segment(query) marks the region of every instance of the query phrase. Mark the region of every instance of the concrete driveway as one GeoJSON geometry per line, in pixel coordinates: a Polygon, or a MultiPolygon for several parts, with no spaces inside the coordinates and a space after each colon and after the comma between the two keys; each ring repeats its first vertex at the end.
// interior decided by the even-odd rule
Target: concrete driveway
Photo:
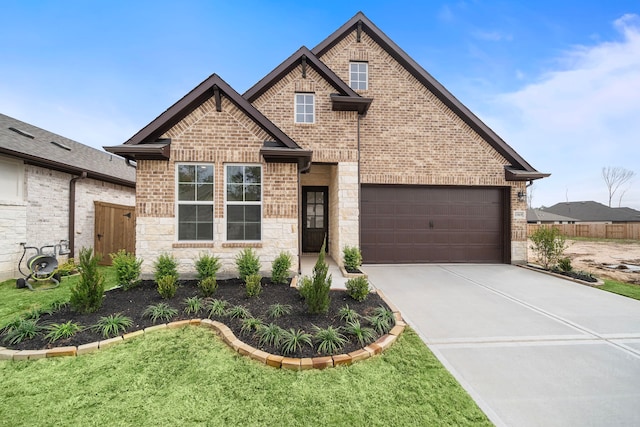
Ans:
{"type": "Polygon", "coordinates": [[[401,311],[408,322],[497,426],[640,426],[640,302],[596,289],[511,265],[367,265],[363,267],[373,286],[382,290],[401,311]]]}

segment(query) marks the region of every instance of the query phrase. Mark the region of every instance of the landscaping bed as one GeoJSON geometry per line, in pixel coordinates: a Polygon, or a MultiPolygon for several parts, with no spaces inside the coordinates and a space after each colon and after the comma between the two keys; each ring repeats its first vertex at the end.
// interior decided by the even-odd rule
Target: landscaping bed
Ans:
{"type": "MultiPolygon", "coordinates": [[[[196,281],[181,281],[175,296],[169,299],[162,299],[158,293],[155,281],[143,281],[136,287],[127,291],[117,288],[106,292],[100,309],[96,313],[80,314],[72,311],[68,303],[52,313],[41,313],[37,325],[44,326],[72,321],[78,323],[83,329],[70,338],[58,340],[52,343],[46,338],[47,330],[42,330],[36,337],[11,345],[5,342],[0,344],[5,347],[21,350],[27,349],[34,350],[65,346],[77,346],[88,343],[104,340],[105,336],[92,328],[103,317],[118,313],[131,319],[133,324],[126,328],[126,333],[146,328],[155,325],[150,317],[144,313],[148,306],[164,303],[178,311],[169,321],[208,317],[226,324],[238,338],[250,345],[271,354],[283,354],[279,347],[262,343],[254,331],[248,332],[242,330],[243,322],[241,318],[232,318],[227,315],[209,315],[209,310],[203,309],[196,313],[186,314],[185,309],[187,305],[184,299],[200,295],[196,281]]],[[[346,324],[339,316],[340,309],[347,305],[357,313],[364,327],[369,327],[366,318],[373,315],[380,306],[389,308],[377,294],[372,293],[362,302],[355,301],[344,290],[330,290],[331,303],[327,314],[308,314],[304,301],[297,290],[288,285],[272,284],[269,279],[262,279],[262,291],[259,296],[250,298],[246,296],[245,287],[239,279],[218,280],[218,288],[212,298],[226,301],[229,308],[242,306],[250,312],[252,317],[261,319],[264,324],[274,323],[284,330],[300,330],[313,335],[316,327],[325,329],[330,326],[341,328],[346,324]],[[291,305],[291,312],[278,318],[272,318],[266,313],[273,304],[291,305]]],[[[313,347],[304,344],[301,349],[286,355],[299,358],[331,355],[318,351],[315,341],[313,347]]],[[[348,353],[364,347],[357,339],[341,331],[348,340],[338,353],[348,353]]],[[[364,345],[376,340],[381,334],[377,334],[364,345]]],[[[155,324],[166,323],[159,319],[155,324]]]]}

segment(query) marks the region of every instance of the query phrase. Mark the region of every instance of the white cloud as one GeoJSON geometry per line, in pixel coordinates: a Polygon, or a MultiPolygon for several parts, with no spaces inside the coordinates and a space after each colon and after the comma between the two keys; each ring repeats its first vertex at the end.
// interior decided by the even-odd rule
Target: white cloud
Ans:
{"type": "MultiPolygon", "coordinates": [[[[600,174],[602,166],[621,166],[640,174],[640,65],[640,18],[636,15],[625,15],[612,23],[621,35],[620,40],[601,42],[592,46],[575,46],[558,59],[558,70],[548,72],[518,91],[498,96],[492,104],[490,114],[485,115],[486,121],[538,170],[553,173],[552,177],[539,182],[534,203],[548,205],[563,201],[592,200],[607,202],[607,191],[600,174]]],[[[630,187],[623,200],[623,204],[640,209],[640,185],[630,187]]]]}

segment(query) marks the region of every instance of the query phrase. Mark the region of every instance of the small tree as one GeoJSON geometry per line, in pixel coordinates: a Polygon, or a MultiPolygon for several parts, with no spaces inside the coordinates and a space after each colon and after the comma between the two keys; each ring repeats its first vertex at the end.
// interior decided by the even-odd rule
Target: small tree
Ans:
{"type": "MultiPolygon", "coordinates": [[[[631,180],[635,176],[635,172],[621,167],[602,167],[602,174],[603,178],[608,190],[608,206],[611,207],[613,197],[620,188],[622,186],[631,180]]],[[[619,198],[619,207],[621,203],[625,190],[619,198]]]]}
{"type": "Polygon", "coordinates": [[[315,314],[328,312],[330,303],[330,297],[329,293],[332,280],[331,274],[327,277],[329,265],[325,262],[325,242],[322,246],[316,263],[313,270],[312,278],[310,284],[305,286],[301,293],[307,304],[309,313],[315,314]]]}
{"type": "Polygon", "coordinates": [[[112,260],[112,264],[116,271],[117,280],[124,290],[128,290],[138,285],[140,281],[142,259],[137,259],[133,253],[126,252],[123,248],[119,252],[110,254],[112,260]]]}
{"type": "Polygon", "coordinates": [[[82,248],[80,251],[79,262],[80,278],[76,285],[71,289],[71,294],[70,303],[74,310],[83,313],[91,313],[96,311],[101,307],[104,291],[104,279],[103,275],[98,269],[98,265],[100,258],[97,256],[93,256],[91,248],[82,248]]]}
{"type": "Polygon", "coordinates": [[[178,263],[174,256],[167,253],[162,253],[154,263],[154,277],[157,283],[161,278],[168,276],[172,276],[177,280],[178,276],[177,267],[178,263]]]}
{"type": "Polygon", "coordinates": [[[362,258],[360,250],[358,247],[345,246],[343,249],[343,260],[346,271],[353,272],[358,271],[362,263],[362,258]]]}
{"type": "Polygon", "coordinates": [[[259,257],[255,251],[251,248],[246,248],[239,253],[236,257],[235,260],[239,273],[239,277],[245,282],[246,277],[251,275],[258,274],[260,269],[260,262],[259,257]]]}
{"type": "Polygon", "coordinates": [[[562,256],[566,247],[566,242],[565,237],[561,234],[559,229],[552,227],[546,227],[542,226],[533,233],[530,238],[533,243],[531,249],[535,251],[537,256],[537,260],[545,270],[555,267],[562,256]]]}
{"type": "Polygon", "coordinates": [[[271,279],[272,283],[277,284],[286,284],[288,280],[289,276],[289,269],[291,268],[292,260],[291,255],[287,252],[281,252],[277,258],[273,261],[272,266],[272,274],[271,279]]]}

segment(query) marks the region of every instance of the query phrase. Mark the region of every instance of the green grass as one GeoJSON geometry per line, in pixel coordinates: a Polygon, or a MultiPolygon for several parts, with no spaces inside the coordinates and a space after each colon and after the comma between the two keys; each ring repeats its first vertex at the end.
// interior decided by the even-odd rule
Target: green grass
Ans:
{"type": "Polygon", "coordinates": [[[274,369],[236,354],[205,328],[188,327],[183,329],[159,331],[89,355],[24,362],[0,361],[0,381],[3,386],[0,392],[0,425],[24,426],[93,425],[128,426],[189,425],[226,426],[230,425],[269,426],[418,425],[491,425],[486,417],[456,381],[437,360],[412,330],[407,329],[398,342],[383,354],[348,367],[298,372],[274,369]]]}
{"type": "MultiPolygon", "coordinates": [[[[1,328],[20,314],[24,312],[39,308],[44,308],[57,301],[69,301],[71,293],[70,290],[79,279],[79,275],[63,277],[60,284],[57,288],[44,290],[31,291],[26,288],[21,289],[17,289],[15,285],[16,280],[12,279],[0,282],[0,328],[1,328]]],[[[109,289],[116,285],[117,282],[114,269],[110,267],[100,267],[100,271],[105,275],[105,289],[109,289]]],[[[39,282],[34,287],[34,289],[50,287],[52,284],[48,282],[39,282]]]]}
{"type": "Polygon", "coordinates": [[[604,280],[605,284],[599,287],[599,288],[604,290],[610,292],[629,297],[635,299],[640,300],[640,286],[618,281],[606,279],[604,280]]]}

